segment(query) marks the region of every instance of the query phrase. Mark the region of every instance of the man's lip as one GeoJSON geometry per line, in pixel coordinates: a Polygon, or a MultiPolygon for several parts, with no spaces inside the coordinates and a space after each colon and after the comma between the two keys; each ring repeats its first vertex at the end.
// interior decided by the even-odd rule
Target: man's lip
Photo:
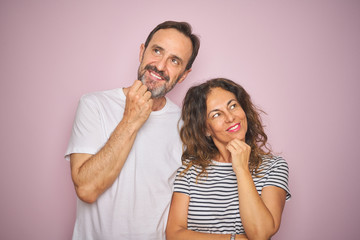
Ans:
{"type": "Polygon", "coordinates": [[[154,78],[159,81],[161,80],[165,80],[164,79],[162,76],[155,72],[150,70],[148,70],[150,76],[154,78]]]}
{"type": "Polygon", "coordinates": [[[240,129],[240,123],[236,123],[238,124],[235,124],[228,128],[226,131],[233,132],[234,132],[240,129]]]}

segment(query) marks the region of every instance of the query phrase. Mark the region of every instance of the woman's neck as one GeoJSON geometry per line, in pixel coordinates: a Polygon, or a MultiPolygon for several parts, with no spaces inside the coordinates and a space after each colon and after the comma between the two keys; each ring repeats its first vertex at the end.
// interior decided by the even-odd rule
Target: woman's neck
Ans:
{"type": "Polygon", "coordinates": [[[219,153],[215,158],[214,160],[220,162],[231,163],[232,161],[231,155],[229,151],[225,148],[227,147],[222,147],[224,148],[218,148],[219,152],[219,153]]]}

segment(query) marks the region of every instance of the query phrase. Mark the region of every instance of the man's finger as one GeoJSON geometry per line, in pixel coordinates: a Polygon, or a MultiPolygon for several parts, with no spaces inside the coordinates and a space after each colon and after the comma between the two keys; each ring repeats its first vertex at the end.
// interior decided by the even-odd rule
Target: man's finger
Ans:
{"type": "Polygon", "coordinates": [[[141,95],[141,96],[145,94],[148,90],[147,86],[142,84],[139,88],[137,92],[141,95]]]}
{"type": "Polygon", "coordinates": [[[151,99],[152,94],[151,93],[150,91],[146,91],[143,96],[144,96],[144,99],[147,100],[151,99]]]}
{"type": "Polygon", "coordinates": [[[130,88],[131,90],[138,91],[141,86],[143,85],[141,81],[139,80],[135,80],[133,84],[130,88]]]}

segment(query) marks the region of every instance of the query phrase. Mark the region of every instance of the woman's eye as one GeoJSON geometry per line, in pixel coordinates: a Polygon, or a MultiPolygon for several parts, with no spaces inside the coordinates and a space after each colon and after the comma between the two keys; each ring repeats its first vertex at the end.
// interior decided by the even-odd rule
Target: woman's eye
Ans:
{"type": "Polygon", "coordinates": [[[221,115],[219,113],[215,113],[213,116],[213,118],[216,118],[221,115]]]}
{"type": "Polygon", "coordinates": [[[236,104],[234,104],[230,106],[230,109],[234,109],[236,106],[236,104]]]}

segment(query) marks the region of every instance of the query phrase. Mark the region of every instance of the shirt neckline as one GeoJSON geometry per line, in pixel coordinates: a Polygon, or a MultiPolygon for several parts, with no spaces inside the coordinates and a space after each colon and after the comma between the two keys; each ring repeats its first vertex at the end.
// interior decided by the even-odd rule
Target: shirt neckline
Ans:
{"type": "Polygon", "coordinates": [[[232,163],[222,162],[217,161],[213,160],[211,160],[211,162],[213,165],[226,166],[232,166],[232,163]]]}
{"type": "MultiPolygon", "coordinates": [[[[169,99],[165,96],[166,102],[164,106],[161,110],[156,111],[152,111],[150,115],[159,115],[165,112],[169,109],[170,105],[171,104],[169,99]]],[[[119,92],[121,99],[124,99],[122,100],[126,101],[126,97],[125,94],[123,90],[125,88],[121,87],[123,88],[119,88],[119,92]]]]}

